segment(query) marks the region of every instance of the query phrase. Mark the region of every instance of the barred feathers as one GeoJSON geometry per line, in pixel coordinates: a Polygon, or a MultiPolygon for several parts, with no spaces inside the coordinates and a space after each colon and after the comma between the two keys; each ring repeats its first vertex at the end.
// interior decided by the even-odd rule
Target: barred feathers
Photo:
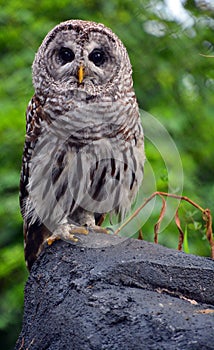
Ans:
{"type": "Polygon", "coordinates": [[[95,214],[115,213],[122,219],[130,208],[142,181],[143,175],[144,158],[143,133],[139,115],[138,107],[132,85],[132,69],[125,47],[112,31],[100,24],[77,20],[62,23],[53,29],[44,40],[36,56],[33,66],[33,77],[35,92],[27,110],[26,138],[23,159],[20,196],[22,214],[24,219],[25,233],[25,245],[26,259],[31,265],[41,250],[41,246],[44,241],[60,224],[69,223],[93,226],[95,222],[95,214]],[[78,79],[78,71],[80,66],[84,66],[82,83],[78,79]]]}

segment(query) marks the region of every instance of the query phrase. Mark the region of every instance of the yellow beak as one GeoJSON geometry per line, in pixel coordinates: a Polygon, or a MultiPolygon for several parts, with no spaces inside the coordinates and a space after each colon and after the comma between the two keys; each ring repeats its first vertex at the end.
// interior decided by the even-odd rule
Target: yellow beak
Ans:
{"type": "Polygon", "coordinates": [[[84,68],[81,64],[78,70],[78,82],[81,84],[83,80],[84,76],[84,68]]]}

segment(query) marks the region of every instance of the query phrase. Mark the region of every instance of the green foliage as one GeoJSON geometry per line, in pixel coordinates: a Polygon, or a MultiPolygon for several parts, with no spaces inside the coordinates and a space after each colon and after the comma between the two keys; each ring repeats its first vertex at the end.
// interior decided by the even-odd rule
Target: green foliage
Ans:
{"type": "Polygon", "coordinates": [[[183,246],[184,252],[189,253],[190,251],[189,252],[188,238],[188,234],[187,225],[186,225],[184,233],[184,241],[183,246]]]}
{"type": "MultiPolygon", "coordinates": [[[[0,248],[1,307],[0,317],[1,343],[4,349],[12,349],[21,325],[23,298],[23,290],[27,275],[24,263],[22,240],[22,221],[19,211],[18,193],[21,159],[25,130],[25,120],[24,115],[28,101],[33,93],[31,78],[31,65],[36,51],[47,32],[57,23],[72,18],[79,18],[101,22],[110,27],[122,40],[128,49],[133,67],[134,84],[140,107],[155,116],[166,128],[172,137],[181,156],[184,174],[184,193],[204,207],[209,207],[213,212],[214,180],[213,140],[214,132],[213,113],[214,91],[214,59],[201,56],[200,54],[213,54],[213,13],[208,9],[203,11],[190,0],[186,4],[190,20],[190,25],[175,20],[167,14],[164,8],[164,1],[152,0],[57,0],[53,2],[49,0],[38,1],[2,0],[0,16],[0,95],[1,99],[0,120],[0,195],[0,248]]],[[[184,244],[191,253],[209,256],[209,247],[204,238],[204,226],[200,214],[190,213],[191,208],[186,204],[181,209],[181,222],[186,227],[186,236],[189,242],[184,244]]],[[[161,157],[154,145],[146,138],[147,169],[152,169],[155,178],[156,190],[168,191],[168,178],[173,169],[167,170],[161,157]]],[[[171,222],[160,235],[160,243],[176,248],[178,236],[175,225],[171,222]]],[[[158,200],[152,209],[152,214],[143,227],[144,239],[152,239],[152,227],[159,217],[160,205],[158,200]]],[[[139,205],[150,193],[150,177],[145,178],[147,192],[137,199],[139,205]]],[[[172,200],[167,206],[177,206],[172,200]]],[[[139,221],[146,214],[141,214],[139,221]]],[[[170,212],[165,215],[170,217],[170,212]]]]}
{"type": "Polygon", "coordinates": [[[0,278],[1,282],[0,293],[1,302],[0,309],[0,328],[1,342],[4,346],[4,349],[12,348],[17,337],[20,331],[21,323],[23,312],[23,299],[24,293],[23,284],[27,277],[27,273],[25,265],[23,261],[23,244],[18,243],[14,243],[1,248],[0,263],[0,278]]]}

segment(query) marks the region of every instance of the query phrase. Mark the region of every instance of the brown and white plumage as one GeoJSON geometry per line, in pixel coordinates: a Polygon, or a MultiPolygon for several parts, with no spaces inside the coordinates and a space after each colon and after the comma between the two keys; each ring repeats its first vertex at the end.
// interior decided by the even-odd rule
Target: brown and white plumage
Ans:
{"type": "Polygon", "coordinates": [[[35,94],[27,108],[26,135],[21,178],[21,194],[20,198],[22,214],[24,219],[25,245],[25,254],[29,269],[41,250],[43,242],[54,232],[69,225],[95,225],[95,214],[117,213],[122,219],[130,207],[142,182],[144,158],[143,135],[138,108],[132,85],[132,70],[126,49],[114,33],[101,24],[78,20],[71,20],[58,25],[46,36],[36,55],[33,65],[33,79],[35,94]]]}

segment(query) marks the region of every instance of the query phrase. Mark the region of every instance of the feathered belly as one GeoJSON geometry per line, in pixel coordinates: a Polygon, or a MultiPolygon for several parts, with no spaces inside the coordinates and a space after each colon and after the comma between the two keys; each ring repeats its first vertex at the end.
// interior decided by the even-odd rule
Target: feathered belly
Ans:
{"type": "Polygon", "coordinates": [[[144,154],[142,145],[134,146],[128,144],[118,145],[118,142],[114,144],[109,139],[101,139],[80,147],[70,145],[69,142],[61,144],[59,140],[53,139],[48,142],[44,138],[42,141],[38,142],[34,150],[31,161],[30,168],[30,179],[28,187],[29,197],[27,205],[26,216],[31,217],[31,224],[39,217],[40,221],[52,230],[57,225],[63,222],[80,208],[85,211],[93,213],[103,213],[114,212],[123,217],[130,207],[133,200],[142,181],[143,173],[144,154]]]}

